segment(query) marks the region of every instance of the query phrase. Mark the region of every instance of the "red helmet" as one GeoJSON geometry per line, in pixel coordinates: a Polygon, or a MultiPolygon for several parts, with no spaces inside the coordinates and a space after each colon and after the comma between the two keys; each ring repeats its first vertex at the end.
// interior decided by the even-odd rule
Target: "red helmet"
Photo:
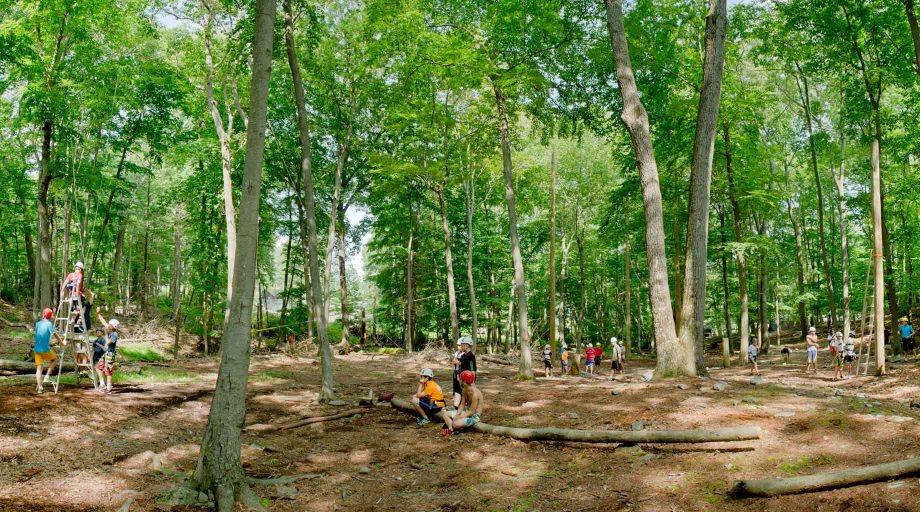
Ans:
{"type": "Polygon", "coordinates": [[[468,384],[472,384],[475,380],[475,374],[471,371],[467,370],[460,373],[459,378],[462,382],[468,384]]]}
{"type": "Polygon", "coordinates": [[[50,319],[53,315],[53,311],[49,308],[45,308],[42,313],[43,317],[46,319],[50,319]]]}

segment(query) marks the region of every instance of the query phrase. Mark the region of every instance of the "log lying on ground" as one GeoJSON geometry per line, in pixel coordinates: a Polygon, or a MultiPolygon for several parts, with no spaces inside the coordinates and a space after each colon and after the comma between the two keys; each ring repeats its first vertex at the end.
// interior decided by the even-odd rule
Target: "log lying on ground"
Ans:
{"type": "MultiPolygon", "coordinates": [[[[34,372],[36,367],[33,361],[21,361],[4,359],[0,359],[0,370],[5,370],[20,373],[27,373],[34,372]]],[[[74,371],[74,364],[71,362],[67,362],[63,364],[63,371],[74,371]]]]}
{"type": "MultiPolygon", "coordinates": [[[[479,432],[530,441],[568,441],[598,443],[694,443],[739,441],[759,439],[759,428],[735,428],[711,430],[707,429],[689,430],[637,431],[586,430],[552,428],[520,428],[492,425],[480,422],[474,425],[473,429],[479,432]]],[[[414,412],[412,405],[401,399],[395,398],[390,402],[394,408],[410,413],[414,412]]]]}
{"type": "Polygon", "coordinates": [[[482,360],[493,363],[504,365],[512,365],[513,363],[505,359],[499,357],[487,355],[482,355],[478,357],[482,360]]]}
{"type": "Polygon", "coordinates": [[[288,430],[311,424],[335,420],[356,415],[367,410],[363,408],[354,408],[338,413],[326,416],[319,416],[311,415],[299,420],[285,424],[279,425],[271,425],[259,424],[246,427],[246,431],[261,432],[266,432],[280,430],[288,430]]]}
{"type": "Polygon", "coordinates": [[[837,488],[892,479],[920,473],[920,457],[905,460],[839,471],[797,477],[754,480],[739,480],[735,481],[730,491],[730,495],[737,498],[748,497],[765,497],[788,494],[793,494],[837,488]]]}

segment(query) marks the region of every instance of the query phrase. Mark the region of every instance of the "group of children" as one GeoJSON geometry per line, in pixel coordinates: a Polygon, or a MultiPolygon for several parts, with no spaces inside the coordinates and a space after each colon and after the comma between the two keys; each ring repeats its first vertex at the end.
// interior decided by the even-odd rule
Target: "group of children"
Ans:
{"type": "MultiPolygon", "coordinates": [[[[97,314],[97,318],[102,326],[96,330],[96,338],[92,343],[92,362],[90,363],[86,344],[91,322],[92,293],[84,289],[83,277],[84,265],[77,261],[73,272],[67,275],[62,284],[60,292],[62,300],[68,302],[70,311],[67,317],[68,329],[72,328],[77,337],[74,342],[77,364],[89,366],[97,373],[98,379],[97,389],[103,393],[111,393],[115,357],[117,348],[119,321],[115,319],[105,320],[102,316],[97,314]]],[[[33,353],[36,366],[36,394],[44,393],[43,384],[51,383],[51,375],[59,362],[56,354],[52,349],[52,345],[63,345],[67,342],[57,333],[51,320],[55,313],[49,308],[42,311],[42,318],[35,324],[33,353]],[[47,368],[42,379],[45,363],[47,368]]]]}
{"type": "MultiPolygon", "coordinates": [[[[625,365],[625,348],[622,342],[611,336],[610,340],[611,348],[611,358],[610,380],[617,373],[623,373],[625,365]]],[[[594,375],[600,367],[603,356],[603,347],[601,343],[596,344],[588,343],[585,354],[585,372],[589,375],[594,375]]],[[[570,362],[575,356],[574,350],[570,349],[567,344],[563,342],[560,347],[559,358],[561,363],[563,376],[568,375],[570,368],[570,362]]],[[[550,345],[546,344],[542,352],[545,377],[550,378],[553,374],[552,353],[550,345]]]]}
{"type": "MultiPolygon", "coordinates": [[[[852,332],[845,339],[842,332],[838,331],[828,335],[828,348],[835,368],[834,380],[844,379],[844,370],[848,379],[853,377],[853,365],[859,357],[855,350],[855,343],[856,333],[852,332]]],[[[813,325],[806,336],[806,373],[810,371],[817,373],[817,358],[820,345],[816,329],[813,325]]],[[[751,366],[750,374],[755,375],[760,375],[757,363],[757,357],[760,343],[756,338],[748,347],[748,361],[751,366]]]]}

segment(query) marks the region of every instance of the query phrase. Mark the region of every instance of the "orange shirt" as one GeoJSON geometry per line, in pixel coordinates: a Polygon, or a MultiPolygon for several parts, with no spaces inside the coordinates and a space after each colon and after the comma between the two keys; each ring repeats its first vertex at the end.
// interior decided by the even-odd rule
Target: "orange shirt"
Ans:
{"type": "Polygon", "coordinates": [[[561,359],[563,362],[567,361],[568,357],[568,350],[564,350],[561,355],[561,359]]]}
{"type": "Polygon", "coordinates": [[[424,394],[428,397],[431,402],[443,406],[444,404],[444,395],[442,391],[440,386],[432,380],[428,380],[423,389],[424,394]]]}

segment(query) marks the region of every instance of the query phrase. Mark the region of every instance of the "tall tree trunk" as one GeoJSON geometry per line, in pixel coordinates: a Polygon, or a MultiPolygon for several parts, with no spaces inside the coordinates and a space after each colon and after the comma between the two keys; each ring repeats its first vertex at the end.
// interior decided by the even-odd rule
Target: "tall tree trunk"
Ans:
{"type": "Polygon", "coordinates": [[[447,213],[445,194],[445,182],[441,182],[439,186],[435,190],[438,201],[442,231],[444,239],[445,249],[445,263],[451,334],[450,333],[451,342],[456,343],[459,338],[459,325],[454,277],[451,244],[451,236],[447,213]]]}
{"type": "Polygon", "coordinates": [[[725,219],[725,210],[720,206],[718,210],[720,225],[720,241],[722,246],[721,257],[722,280],[723,292],[723,310],[725,327],[723,341],[723,367],[728,368],[731,364],[730,353],[731,355],[731,322],[729,298],[729,288],[727,274],[728,268],[726,250],[725,219]]]}
{"type": "Polygon", "coordinates": [[[287,58],[293,81],[294,93],[301,151],[301,172],[304,185],[305,209],[308,237],[307,251],[310,257],[305,259],[305,276],[309,275],[312,300],[312,309],[319,341],[322,379],[320,400],[326,402],[334,399],[333,373],[332,368],[333,358],[327,331],[327,316],[325,312],[322,285],[320,278],[318,262],[315,196],[312,167],[311,140],[305,104],[305,94],[296,53],[293,31],[293,14],[290,0],[283,0],[284,14],[284,34],[287,58]]]}
{"type": "MultiPolygon", "coordinates": [[[[805,290],[804,265],[804,256],[801,224],[797,221],[793,211],[791,198],[786,198],[787,210],[787,214],[793,229],[796,246],[797,293],[799,297],[797,303],[797,308],[798,312],[801,336],[804,338],[808,332],[808,325],[804,297],[805,290]]],[[[789,193],[789,174],[788,161],[785,164],[786,171],[787,193],[789,193]]]]}
{"type": "Polygon", "coordinates": [[[566,280],[568,264],[568,259],[569,251],[572,241],[570,238],[567,242],[567,237],[563,229],[563,238],[561,246],[562,252],[562,265],[560,277],[560,285],[558,310],[558,321],[559,339],[560,345],[565,344],[566,330],[566,280]]]}
{"type": "Polygon", "coordinates": [[[124,250],[124,238],[128,222],[127,218],[121,222],[116,238],[115,249],[112,265],[112,273],[109,277],[108,285],[114,286],[117,298],[124,298],[128,293],[122,294],[119,285],[119,278],[121,269],[122,257],[124,250]]]}
{"type": "Polygon", "coordinates": [[[556,175],[556,149],[554,144],[551,149],[551,161],[550,170],[551,174],[550,195],[550,236],[549,259],[549,322],[548,326],[549,330],[548,334],[552,355],[558,354],[556,335],[556,290],[555,267],[555,241],[556,219],[555,203],[556,175]]]}
{"type": "Polygon", "coordinates": [[[71,190],[66,199],[65,206],[65,214],[63,238],[61,256],[61,277],[66,276],[69,268],[69,260],[71,233],[71,228],[72,212],[74,205],[74,201],[76,193],[75,176],[72,176],[71,190]]]}
{"type": "Polygon", "coordinates": [[[581,346],[584,334],[584,326],[586,306],[586,287],[585,274],[584,251],[584,226],[582,226],[580,232],[576,225],[576,240],[578,249],[579,265],[579,287],[580,293],[579,308],[577,330],[577,345],[581,346]]]}
{"type": "Polygon", "coordinates": [[[290,292],[293,281],[293,276],[290,276],[291,253],[293,233],[293,224],[289,214],[289,224],[284,263],[284,272],[282,290],[282,306],[280,316],[279,325],[278,344],[280,345],[286,338],[285,333],[292,331],[286,327],[286,318],[290,292]]]}
{"type": "Polygon", "coordinates": [[[665,249],[661,193],[657,167],[652,144],[647,113],[640,99],[632,68],[623,20],[621,0],[606,0],[607,26],[616,65],[617,80],[624,105],[621,118],[629,133],[637,162],[643,195],[646,223],[646,237],[650,295],[656,349],[658,356],[655,373],[659,377],[685,374],[694,367],[693,357],[683,351],[675,329],[668,278],[666,253],[665,249]]]}
{"type": "MultiPolygon", "coordinates": [[[[872,205],[873,249],[872,255],[874,262],[874,327],[876,342],[876,375],[882,375],[886,374],[885,361],[884,330],[884,288],[885,284],[883,263],[884,252],[882,230],[882,207],[880,161],[880,130],[877,129],[875,136],[871,142],[871,183],[872,205]]],[[[896,316],[896,312],[892,311],[892,316],[896,316]]],[[[894,338],[895,332],[891,332],[894,338]]]]}
{"type": "Polygon", "coordinates": [[[180,287],[181,257],[181,243],[182,239],[180,226],[181,218],[181,205],[177,205],[175,210],[174,229],[173,263],[171,285],[172,317],[175,321],[178,318],[180,305],[180,287]]]}
{"type": "MultiPolygon", "coordinates": [[[[227,247],[227,301],[228,307],[232,299],[235,254],[237,241],[236,224],[236,214],[233,199],[232,170],[232,152],[231,145],[233,133],[233,115],[228,106],[227,124],[225,128],[222,116],[219,110],[215,99],[213,81],[214,67],[211,44],[211,27],[213,23],[213,13],[207,8],[208,14],[206,26],[202,32],[205,52],[205,91],[207,102],[217,136],[219,140],[222,169],[223,199],[227,247]]],[[[225,317],[225,322],[229,321],[229,317],[225,317]]],[[[229,316],[229,307],[227,312],[229,316]]]]}
{"type": "Polygon", "coordinates": [[[142,260],[142,270],[140,292],[140,316],[143,320],[145,316],[147,307],[148,284],[149,280],[148,273],[148,258],[149,236],[150,203],[151,197],[151,188],[150,177],[148,177],[147,184],[145,213],[144,228],[144,236],[142,260]]]}
{"type": "Polygon", "coordinates": [[[916,73],[920,76],[920,29],[915,12],[914,0],[903,0],[905,5],[906,14],[908,19],[914,49],[915,69],[916,73]]]}
{"type": "Polygon", "coordinates": [[[805,118],[808,135],[811,160],[811,165],[815,180],[818,203],[818,229],[822,263],[825,279],[825,284],[828,294],[831,328],[837,323],[834,286],[825,239],[824,216],[824,202],[821,181],[818,168],[816,144],[812,124],[812,115],[810,99],[810,91],[807,77],[797,62],[795,64],[799,80],[801,80],[801,104],[805,118]]]}
{"type": "Polygon", "coordinates": [[[498,83],[498,78],[493,76],[491,80],[499,116],[499,131],[503,164],[503,168],[506,200],[509,218],[509,231],[511,244],[514,273],[514,287],[518,313],[518,327],[520,334],[520,351],[518,378],[529,380],[533,379],[526,285],[518,233],[515,192],[513,186],[511,152],[510,129],[505,97],[498,83]]]}
{"type": "Polygon", "coordinates": [[[706,20],[705,51],[703,82],[701,87],[691,165],[691,180],[685,261],[684,287],[679,335],[684,350],[695,355],[695,370],[698,375],[706,375],[703,329],[705,318],[708,248],[708,229],[712,164],[717,127],[725,57],[726,11],[726,0],[711,0],[706,20]]]}
{"type": "Polygon", "coordinates": [[[845,140],[841,133],[841,155],[840,170],[839,174],[833,174],[838,195],[838,211],[840,218],[840,229],[842,288],[843,322],[843,332],[845,337],[849,338],[849,334],[851,329],[849,283],[848,254],[847,227],[846,221],[844,181],[845,175],[845,140]]]}
{"type": "Polygon", "coordinates": [[[213,490],[219,512],[229,512],[236,509],[235,503],[238,498],[251,508],[261,508],[257,499],[246,484],[242,467],[240,436],[246,409],[246,394],[249,364],[249,347],[255,275],[255,265],[258,246],[260,197],[267,114],[267,102],[272,54],[272,43],[275,14],[275,0],[256,0],[252,58],[249,124],[247,135],[243,182],[240,205],[238,250],[235,254],[235,275],[232,281],[236,289],[232,293],[225,325],[221,362],[207,424],[203,437],[195,478],[199,490],[213,490]]]}
{"type": "MultiPolygon", "coordinates": [[[[749,345],[750,330],[749,325],[749,302],[746,267],[746,257],[743,250],[739,250],[736,255],[738,267],[739,290],[741,303],[739,328],[740,332],[740,358],[743,365],[749,345]]],[[[726,171],[728,182],[729,196],[732,209],[734,234],[736,243],[744,243],[744,236],[739,201],[734,181],[734,177],[730,133],[728,125],[723,125],[726,163],[726,171]]]]}
{"type": "MultiPolygon", "coordinates": [[[[631,279],[631,242],[629,232],[627,228],[625,251],[625,317],[625,349],[627,357],[632,355],[632,332],[631,279]]],[[[628,224],[628,214],[627,216],[627,226],[628,224]]],[[[629,199],[626,200],[628,205],[629,199]]]]}
{"type": "Polygon", "coordinates": [[[467,235],[467,273],[470,302],[470,312],[472,325],[471,334],[474,346],[477,346],[479,329],[476,296],[473,269],[473,211],[475,207],[475,178],[471,176],[469,184],[465,184],[466,193],[467,235]]]}
{"type": "Polygon", "coordinates": [[[346,342],[350,339],[350,335],[348,311],[348,291],[346,269],[346,253],[345,212],[345,208],[340,208],[339,219],[342,228],[338,230],[338,256],[339,270],[341,315],[342,333],[341,341],[346,342]]]}
{"type": "MultiPolygon", "coordinates": [[[[768,330],[766,325],[767,321],[766,306],[766,265],[765,250],[759,250],[758,279],[758,338],[761,344],[760,349],[763,354],[769,353],[769,344],[768,330]]],[[[765,237],[765,220],[761,220],[757,222],[758,233],[761,237],[765,237]]]]}
{"type": "Polygon", "coordinates": [[[884,270],[886,282],[886,292],[888,301],[890,324],[890,343],[894,354],[900,354],[902,350],[902,345],[898,322],[897,320],[900,310],[898,306],[890,240],[887,225],[887,219],[885,203],[885,189],[884,180],[880,177],[881,217],[883,244],[883,253],[885,261],[884,270]]]}
{"type": "Polygon", "coordinates": [[[414,249],[415,228],[418,224],[418,218],[417,213],[413,211],[413,206],[410,201],[409,208],[410,217],[409,236],[407,247],[407,272],[406,315],[405,348],[407,352],[412,352],[415,338],[415,319],[414,315],[415,305],[415,278],[414,274],[415,248],[414,249]]]}
{"type": "Polygon", "coordinates": [[[54,307],[51,291],[51,236],[49,224],[48,203],[48,192],[53,176],[50,168],[51,146],[53,127],[51,119],[43,121],[42,130],[42,146],[39,164],[39,174],[37,184],[38,257],[35,262],[33,297],[32,311],[34,319],[38,319],[42,310],[47,307],[54,307]]]}
{"type": "Polygon", "coordinates": [[[349,152],[352,124],[350,120],[346,127],[346,133],[344,141],[338,153],[334,182],[333,196],[330,208],[328,232],[327,237],[326,255],[324,263],[323,298],[323,312],[327,326],[329,321],[329,314],[331,298],[331,278],[333,253],[336,237],[336,220],[341,199],[342,177],[349,152]]]}

